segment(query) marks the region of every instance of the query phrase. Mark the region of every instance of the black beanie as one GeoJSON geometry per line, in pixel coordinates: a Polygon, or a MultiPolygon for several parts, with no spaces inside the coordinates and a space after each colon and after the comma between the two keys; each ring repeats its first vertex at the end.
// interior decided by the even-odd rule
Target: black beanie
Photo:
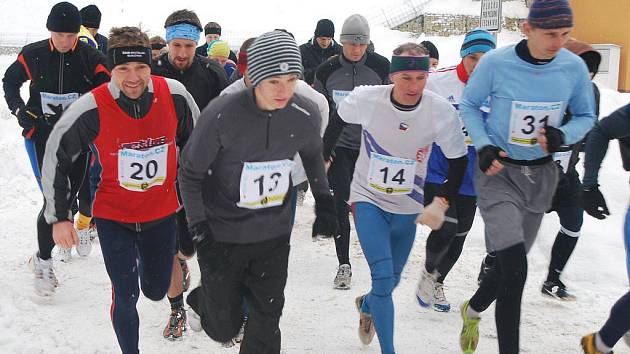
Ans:
{"type": "Polygon", "coordinates": [[[97,29],[100,28],[101,17],[101,13],[96,5],[88,5],[80,10],[80,14],[82,19],[82,24],[86,27],[93,28],[97,29]]]}
{"type": "Polygon", "coordinates": [[[429,57],[434,59],[439,60],[439,53],[437,48],[432,42],[428,41],[424,41],[420,43],[429,51],[429,57]]]}
{"type": "Polygon", "coordinates": [[[322,19],[318,21],[314,34],[315,39],[316,38],[321,37],[325,37],[334,38],[334,31],[335,33],[334,25],[332,21],[328,19],[322,19]]]}
{"type": "Polygon", "coordinates": [[[52,32],[73,33],[79,33],[82,22],[78,8],[72,4],[67,2],[60,2],[53,6],[47,20],[46,26],[48,30],[52,32]]]}

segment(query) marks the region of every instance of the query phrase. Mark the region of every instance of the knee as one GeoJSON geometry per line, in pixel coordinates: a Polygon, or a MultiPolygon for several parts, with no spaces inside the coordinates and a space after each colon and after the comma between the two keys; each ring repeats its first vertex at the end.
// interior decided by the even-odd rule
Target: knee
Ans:
{"type": "Polygon", "coordinates": [[[114,297],[113,301],[116,305],[116,307],[129,307],[129,306],[133,307],[137,303],[139,295],[139,291],[137,287],[135,288],[128,288],[114,287],[114,297]]]}
{"type": "Polygon", "coordinates": [[[430,236],[428,237],[426,246],[429,251],[435,252],[439,252],[445,249],[451,242],[455,236],[457,232],[457,223],[445,221],[442,227],[438,230],[431,232],[430,236]]]}
{"type": "Polygon", "coordinates": [[[379,296],[390,296],[392,292],[400,278],[400,275],[398,275],[398,281],[396,280],[396,276],[393,271],[393,266],[391,261],[381,261],[371,266],[372,288],[372,294],[379,296]]]}
{"type": "Polygon", "coordinates": [[[142,288],[142,293],[149,299],[153,301],[158,301],[162,300],[165,296],[168,290],[170,283],[170,277],[169,281],[164,284],[151,284],[143,281],[142,288]]]}

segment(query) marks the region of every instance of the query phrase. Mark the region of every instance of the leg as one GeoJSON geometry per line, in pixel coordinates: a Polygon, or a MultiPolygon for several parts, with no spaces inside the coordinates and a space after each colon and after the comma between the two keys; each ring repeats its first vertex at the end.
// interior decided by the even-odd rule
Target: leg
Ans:
{"type": "MultiPolygon", "coordinates": [[[[428,273],[433,273],[443,261],[448,251],[450,244],[457,234],[458,222],[457,208],[455,207],[455,203],[453,203],[446,213],[444,224],[440,229],[432,231],[427,239],[426,246],[426,251],[425,268],[428,273]]],[[[428,183],[424,185],[425,199],[425,205],[429,205],[442,186],[436,184],[428,183]]]]}
{"type": "Polygon", "coordinates": [[[167,293],[170,283],[175,252],[176,234],[176,226],[175,215],[171,215],[163,221],[147,230],[140,231],[138,238],[138,269],[141,287],[143,294],[148,298],[154,301],[161,300],[167,293]]]}
{"type": "Polygon", "coordinates": [[[566,265],[577,243],[583,219],[583,210],[579,207],[565,207],[561,206],[557,208],[557,213],[560,219],[561,229],[558,233],[554,242],[551,253],[551,259],[548,272],[547,281],[556,281],[560,280],[560,276],[566,265]]]}
{"type": "Polygon", "coordinates": [[[627,272],[630,282],[630,208],[629,208],[626,214],[625,224],[624,229],[624,241],[626,253],[626,262],[627,272]]]}
{"type": "Polygon", "coordinates": [[[244,274],[245,297],[249,310],[248,318],[240,351],[241,354],[250,353],[266,353],[273,354],[280,353],[281,343],[281,335],[279,323],[284,305],[284,292],[287,276],[289,248],[288,235],[287,236],[257,244],[248,245],[249,251],[254,256],[244,274]]]}
{"type": "Polygon", "coordinates": [[[606,346],[612,348],[623,335],[630,331],[630,292],[628,292],[619,299],[613,306],[611,310],[610,316],[599,332],[599,336],[606,346]]]}
{"type": "Polygon", "coordinates": [[[138,334],[139,320],[136,305],[139,294],[137,265],[136,234],[115,222],[97,218],[95,221],[99,229],[101,247],[106,269],[112,284],[113,299],[110,312],[112,322],[119,344],[123,353],[138,353],[138,334]]]}
{"type": "Polygon", "coordinates": [[[179,297],[183,294],[183,278],[182,269],[178,257],[174,255],[173,261],[170,284],[167,294],[169,300],[179,297]]]}
{"type": "Polygon", "coordinates": [[[331,186],[334,193],[334,197],[337,210],[337,214],[340,230],[340,234],[335,239],[335,245],[339,264],[350,264],[349,255],[350,226],[349,215],[350,210],[347,202],[349,198],[351,183],[358,152],[349,149],[341,148],[335,148],[336,156],[329,170],[328,175],[331,186]]]}
{"type": "Polygon", "coordinates": [[[83,216],[92,217],[92,201],[90,191],[89,166],[90,161],[91,157],[91,152],[88,152],[84,154],[85,156],[84,170],[83,177],[80,183],[80,187],[78,191],[79,211],[83,216]]]}
{"type": "Polygon", "coordinates": [[[41,178],[41,172],[36,154],[35,146],[34,141],[28,138],[24,138],[25,146],[33,172],[34,176],[39,187],[40,191],[42,191],[41,178]]]}
{"type": "Polygon", "coordinates": [[[443,284],[446,277],[462,253],[464,243],[467,235],[472,226],[476,210],[476,198],[472,196],[459,195],[456,202],[455,207],[457,210],[457,232],[454,239],[451,241],[446,254],[438,266],[437,269],[440,275],[437,280],[438,282],[443,284]]]}
{"type": "Polygon", "coordinates": [[[354,205],[355,224],[360,243],[371,271],[372,287],[370,291],[363,301],[362,311],[370,313],[373,318],[382,353],[394,353],[393,338],[394,316],[394,307],[392,299],[392,292],[396,284],[396,279],[394,273],[394,265],[391,246],[390,225],[391,214],[385,212],[376,206],[368,203],[359,202],[354,205]]]}

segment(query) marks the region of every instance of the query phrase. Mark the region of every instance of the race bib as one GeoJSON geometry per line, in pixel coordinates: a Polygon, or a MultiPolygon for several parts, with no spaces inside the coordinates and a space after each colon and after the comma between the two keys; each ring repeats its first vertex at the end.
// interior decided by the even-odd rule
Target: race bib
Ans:
{"type": "Polygon", "coordinates": [[[390,195],[403,195],[410,194],[413,190],[416,166],[416,161],[411,159],[407,159],[388,156],[375,153],[371,153],[368,177],[368,186],[373,190],[380,193],[390,195]]]}
{"type": "Polygon", "coordinates": [[[553,154],[553,159],[556,163],[558,165],[562,168],[563,172],[566,173],[569,165],[570,160],[572,155],[572,151],[564,151],[562,152],[557,152],[553,154]]]}
{"type": "Polygon", "coordinates": [[[262,162],[245,162],[242,170],[240,184],[240,199],[236,206],[248,209],[258,209],[278,206],[282,204],[290,185],[290,173],[293,166],[294,162],[288,159],[283,160],[262,162]]]}
{"type": "Polygon", "coordinates": [[[61,106],[62,110],[66,109],[68,105],[75,101],[79,98],[79,94],[77,93],[57,94],[44,92],[40,92],[41,103],[42,113],[52,115],[56,113],[48,106],[51,105],[57,107],[61,106]]]}
{"type": "Polygon", "coordinates": [[[168,143],[150,148],[146,150],[122,149],[118,151],[118,177],[120,186],[130,191],[143,192],[154,186],[158,186],[163,184],[167,176],[168,143]]]}
{"type": "Polygon", "coordinates": [[[552,126],[557,127],[561,125],[562,111],[562,102],[531,102],[513,101],[511,113],[509,143],[516,145],[528,147],[535,146],[538,142],[539,130],[546,126],[552,126]]]}
{"type": "Polygon", "coordinates": [[[339,106],[345,99],[350,93],[352,91],[334,90],[333,91],[333,100],[335,103],[336,107],[340,107],[339,106]]]}
{"type": "Polygon", "coordinates": [[[462,133],[463,133],[465,138],[465,142],[467,146],[473,146],[473,144],[472,140],[467,131],[466,127],[462,125],[462,133]]]}

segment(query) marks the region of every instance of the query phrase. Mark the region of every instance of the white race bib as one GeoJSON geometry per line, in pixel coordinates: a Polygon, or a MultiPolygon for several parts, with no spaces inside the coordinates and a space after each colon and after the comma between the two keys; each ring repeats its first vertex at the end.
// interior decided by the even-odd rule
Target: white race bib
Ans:
{"type": "Polygon", "coordinates": [[[49,107],[49,104],[56,107],[61,106],[62,110],[66,111],[65,110],[68,106],[79,98],[79,94],[77,93],[57,94],[44,92],[40,92],[41,103],[42,113],[51,115],[56,113],[49,107]]]}
{"type": "Polygon", "coordinates": [[[538,142],[539,130],[547,125],[556,127],[560,126],[562,117],[562,102],[531,102],[513,101],[511,113],[509,143],[527,147],[534,147],[538,142]]]}
{"type": "Polygon", "coordinates": [[[150,148],[146,150],[122,149],[118,151],[118,173],[119,185],[124,188],[131,191],[143,192],[154,186],[162,185],[166,179],[167,171],[168,143],[150,148]]]}
{"type": "Polygon", "coordinates": [[[407,159],[388,156],[375,153],[371,153],[368,179],[368,186],[373,190],[383,194],[392,195],[403,195],[410,194],[413,190],[416,167],[416,161],[411,159],[407,159]]]}
{"type": "Polygon", "coordinates": [[[283,160],[260,162],[245,162],[242,170],[240,184],[240,199],[236,206],[248,209],[258,209],[278,206],[282,204],[290,185],[290,173],[293,166],[294,162],[288,159],[283,160]]]}
{"type": "Polygon", "coordinates": [[[472,138],[470,137],[468,132],[465,126],[462,125],[462,133],[464,134],[465,138],[465,142],[467,146],[473,146],[472,138]]]}
{"type": "Polygon", "coordinates": [[[337,90],[333,90],[333,101],[334,101],[337,108],[339,107],[339,106],[345,99],[350,93],[352,91],[337,90]]]}
{"type": "Polygon", "coordinates": [[[564,151],[562,152],[557,152],[553,154],[553,159],[562,169],[564,173],[566,173],[569,165],[570,160],[572,155],[572,151],[564,151]]]}

